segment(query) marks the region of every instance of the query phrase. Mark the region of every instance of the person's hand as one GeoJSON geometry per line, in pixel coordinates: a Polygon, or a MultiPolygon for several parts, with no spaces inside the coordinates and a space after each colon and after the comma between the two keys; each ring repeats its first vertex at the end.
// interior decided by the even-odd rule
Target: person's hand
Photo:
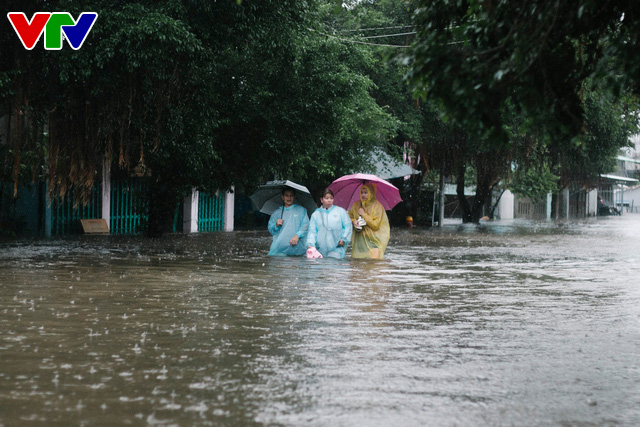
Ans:
{"type": "Polygon", "coordinates": [[[366,212],[365,211],[361,206],[358,210],[359,215],[364,216],[366,212]]]}
{"type": "Polygon", "coordinates": [[[358,228],[358,220],[356,219],[357,220],[353,220],[352,223],[355,228],[358,228]]]}
{"type": "Polygon", "coordinates": [[[283,219],[277,219],[276,224],[279,227],[283,225],[283,219]]]}
{"type": "Polygon", "coordinates": [[[345,242],[341,239],[340,239],[337,246],[339,247],[343,247],[345,244],[345,242]]]}
{"type": "Polygon", "coordinates": [[[299,239],[298,235],[294,235],[291,239],[289,243],[292,246],[296,246],[299,240],[299,239]]]}

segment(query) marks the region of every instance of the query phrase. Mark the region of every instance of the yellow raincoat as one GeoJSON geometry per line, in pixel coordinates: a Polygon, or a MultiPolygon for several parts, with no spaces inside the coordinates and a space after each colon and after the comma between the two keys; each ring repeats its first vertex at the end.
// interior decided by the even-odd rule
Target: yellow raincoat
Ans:
{"type": "Polygon", "coordinates": [[[352,221],[356,220],[360,215],[358,211],[360,207],[364,208],[365,214],[361,216],[366,221],[366,225],[359,231],[354,229],[352,235],[352,258],[367,258],[382,259],[390,237],[390,229],[389,222],[384,207],[375,197],[376,188],[374,184],[369,183],[364,185],[369,191],[369,198],[363,203],[360,199],[354,203],[349,211],[349,216],[352,221]]]}

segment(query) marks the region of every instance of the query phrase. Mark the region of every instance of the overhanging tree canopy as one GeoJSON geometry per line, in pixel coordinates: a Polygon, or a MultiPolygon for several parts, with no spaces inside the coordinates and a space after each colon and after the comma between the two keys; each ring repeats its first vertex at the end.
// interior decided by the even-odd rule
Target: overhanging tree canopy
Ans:
{"type": "Polygon", "coordinates": [[[638,93],[640,60],[636,54],[640,35],[640,5],[630,1],[609,1],[605,2],[557,0],[553,1],[539,0],[524,2],[488,2],[476,0],[458,1],[435,1],[419,0],[415,20],[418,34],[406,61],[412,65],[409,77],[420,93],[443,102],[450,117],[479,134],[486,133],[503,142],[507,136],[503,131],[505,105],[510,100],[533,124],[549,133],[574,137],[585,132],[585,114],[582,97],[585,82],[591,79],[604,83],[609,92],[617,97],[626,86],[638,93]]]}
{"type": "Polygon", "coordinates": [[[151,172],[150,181],[174,197],[195,187],[207,191],[254,186],[274,175],[319,180],[353,167],[363,146],[376,144],[379,138],[393,131],[394,123],[369,94],[374,85],[362,71],[370,61],[366,51],[340,44],[308,29],[317,24],[320,1],[266,0],[215,2],[194,0],[136,1],[38,1],[27,4],[11,0],[10,10],[23,10],[28,17],[39,10],[66,10],[74,16],[88,9],[100,15],[81,50],[46,51],[38,44],[34,50],[26,51],[7,25],[0,35],[0,117],[9,116],[11,143],[2,145],[2,178],[17,183],[34,177],[49,178],[52,195],[62,194],[71,186],[88,194],[105,156],[125,171],[145,169],[151,172]]]}

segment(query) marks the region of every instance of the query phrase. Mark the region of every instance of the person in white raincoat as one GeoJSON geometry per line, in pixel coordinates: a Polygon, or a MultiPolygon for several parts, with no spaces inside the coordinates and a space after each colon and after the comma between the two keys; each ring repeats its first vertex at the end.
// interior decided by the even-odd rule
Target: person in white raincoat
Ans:
{"type": "Polygon", "coordinates": [[[283,208],[277,209],[271,216],[268,225],[268,230],[273,235],[273,239],[268,256],[300,256],[306,253],[306,249],[305,238],[308,232],[309,222],[307,211],[304,207],[294,204],[295,196],[295,191],[289,188],[285,188],[281,197],[284,203],[283,208]]]}
{"type": "Polygon", "coordinates": [[[322,206],[313,213],[310,220],[309,229],[309,233],[307,237],[307,248],[316,247],[323,257],[331,257],[341,259],[345,257],[346,249],[351,239],[352,231],[352,225],[348,214],[345,209],[333,205],[334,195],[331,190],[325,188],[321,200],[322,206]]]}

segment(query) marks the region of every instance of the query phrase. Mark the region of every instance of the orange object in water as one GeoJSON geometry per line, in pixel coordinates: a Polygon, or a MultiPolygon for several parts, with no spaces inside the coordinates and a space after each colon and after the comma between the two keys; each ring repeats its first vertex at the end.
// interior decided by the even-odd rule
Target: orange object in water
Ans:
{"type": "Polygon", "coordinates": [[[413,228],[414,227],[413,223],[413,219],[412,216],[407,216],[406,219],[406,223],[409,228],[413,228]]]}

